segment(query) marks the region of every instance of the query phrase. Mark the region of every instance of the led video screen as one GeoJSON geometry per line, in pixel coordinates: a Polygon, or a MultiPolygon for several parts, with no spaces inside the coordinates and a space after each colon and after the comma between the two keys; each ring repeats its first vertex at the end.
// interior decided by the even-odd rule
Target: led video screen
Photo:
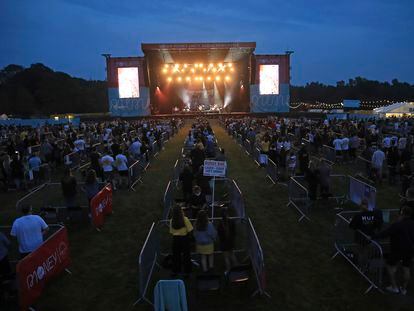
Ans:
{"type": "Polygon", "coordinates": [[[279,94],[279,65],[260,65],[259,71],[260,73],[260,94],[262,95],[279,94]]]}
{"type": "Polygon", "coordinates": [[[138,67],[126,67],[124,68],[118,68],[118,75],[119,97],[121,98],[139,98],[139,88],[138,71],[138,67]]]}

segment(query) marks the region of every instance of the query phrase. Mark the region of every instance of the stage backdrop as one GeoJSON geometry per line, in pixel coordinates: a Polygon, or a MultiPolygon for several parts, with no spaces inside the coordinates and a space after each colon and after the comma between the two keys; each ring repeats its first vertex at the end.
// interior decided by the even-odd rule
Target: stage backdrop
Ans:
{"type": "Polygon", "coordinates": [[[252,55],[252,79],[250,87],[250,111],[255,113],[274,112],[289,112],[290,90],[289,55],[252,55]]]}
{"type": "Polygon", "coordinates": [[[109,111],[112,116],[121,116],[125,117],[134,116],[145,116],[150,115],[150,100],[148,82],[146,78],[147,74],[147,69],[144,57],[117,57],[115,58],[107,58],[107,75],[108,89],[109,111]]]}

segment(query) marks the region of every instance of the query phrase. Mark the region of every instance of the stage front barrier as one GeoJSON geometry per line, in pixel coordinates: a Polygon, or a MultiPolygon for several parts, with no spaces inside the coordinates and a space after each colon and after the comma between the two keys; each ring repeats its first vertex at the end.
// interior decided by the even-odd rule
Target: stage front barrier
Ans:
{"type": "Polygon", "coordinates": [[[349,177],[349,200],[358,205],[361,203],[362,199],[366,199],[368,202],[368,207],[371,208],[375,208],[376,206],[376,191],[377,193],[376,187],[370,185],[358,179],[351,176],[347,176],[349,177]]]}
{"type": "MultiPolygon", "coordinates": [[[[139,300],[135,303],[142,302],[153,303],[148,292],[148,288],[157,282],[158,274],[163,258],[171,255],[172,247],[172,237],[169,232],[170,220],[168,219],[152,224],[149,232],[140,253],[138,262],[139,280],[139,300]]],[[[245,219],[237,217],[229,217],[235,224],[236,235],[234,252],[242,264],[242,259],[248,259],[252,266],[254,272],[257,288],[253,295],[259,294],[269,296],[266,292],[266,277],[263,251],[261,247],[260,242],[250,219],[245,219]]],[[[191,255],[193,264],[198,265],[199,255],[193,252],[191,255]]],[[[220,223],[221,218],[209,218],[215,227],[220,223]]],[[[217,256],[222,254],[217,243],[214,254],[217,256]]],[[[190,219],[194,227],[195,219],[190,219]]]]}
{"type": "Polygon", "coordinates": [[[329,146],[325,145],[323,145],[322,148],[322,153],[323,157],[331,162],[335,163],[336,161],[336,156],[335,149],[329,146]]]}
{"type": "Polygon", "coordinates": [[[305,218],[310,220],[309,216],[310,212],[311,204],[309,196],[308,191],[303,185],[296,180],[296,177],[291,177],[289,181],[288,187],[288,191],[289,201],[287,206],[293,206],[300,214],[299,222],[305,218]]]}
{"type": "Polygon", "coordinates": [[[336,252],[332,259],[339,255],[340,255],[349,262],[352,266],[370,285],[364,293],[368,293],[373,288],[382,292],[383,273],[385,265],[384,262],[384,256],[382,246],[376,241],[370,239],[369,237],[359,230],[354,230],[349,227],[349,224],[353,216],[359,212],[357,211],[344,211],[336,215],[334,230],[334,245],[336,252]]]}
{"type": "MultiPolygon", "coordinates": [[[[31,192],[25,195],[17,201],[16,208],[19,212],[22,206],[27,205],[32,206],[33,212],[42,216],[47,223],[65,222],[70,221],[70,222],[89,223],[89,202],[83,189],[84,183],[78,183],[77,188],[76,197],[68,203],[63,196],[61,184],[59,183],[45,183],[36,188],[31,192]]],[[[99,183],[101,190],[105,185],[105,183],[99,183]]]]}

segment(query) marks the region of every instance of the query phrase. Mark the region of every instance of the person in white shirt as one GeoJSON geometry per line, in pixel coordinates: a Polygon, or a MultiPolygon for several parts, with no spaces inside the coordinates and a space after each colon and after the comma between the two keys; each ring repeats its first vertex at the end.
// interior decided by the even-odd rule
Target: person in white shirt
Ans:
{"type": "Polygon", "coordinates": [[[74,141],[74,150],[75,152],[79,152],[82,156],[83,155],[85,151],[85,147],[86,145],[85,140],[80,137],[78,137],[78,139],[74,141]]]}
{"type": "MultiPolygon", "coordinates": [[[[104,179],[108,182],[113,183],[113,167],[114,159],[111,155],[107,154],[101,158],[101,163],[104,175],[104,179]]],[[[115,186],[114,189],[115,191],[115,186]]]]}
{"type": "Polygon", "coordinates": [[[343,157],[344,158],[344,162],[346,162],[348,161],[349,151],[349,138],[347,137],[343,137],[341,141],[342,143],[341,145],[343,157]]]}
{"type": "Polygon", "coordinates": [[[117,177],[117,184],[122,188],[127,186],[128,184],[128,161],[127,157],[124,154],[120,153],[117,156],[116,154],[114,166],[116,167],[119,177],[118,179],[117,177]]]}
{"type": "Polygon", "coordinates": [[[23,216],[15,220],[12,226],[11,230],[10,235],[17,238],[21,258],[23,258],[35,250],[42,245],[43,241],[43,235],[46,234],[49,228],[45,222],[40,216],[36,215],[32,215],[32,210],[31,206],[23,206],[22,209],[23,216]]]}
{"type": "Polygon", "coordinates": [[[373,168],[378,182],[381,183],[382,179],[382,171],[383,163],[385,159],[385,154],[379,147],[373,154],[371,162],[373,168]]]}
{"type": "Polygon", "coordinates": [[[130,145],[129,150],[130,154],[135,160],[139,160],[141,157],[141,148],[142,144],[141,143],[138,139],[139,138],[135,138],[135,141],[130,145]]]}
{"type": "Polygon", "coordinates": [[[407,139],[404,135],[402,138],[401,136],[399,140],[398,141],[398,149],[401,151],[405,149],[406,148],[407,140],[407,139]]]}
{"type": "Polygon", "coordinates": [[[337,137],[333,140],[333,144],[335,151],[337,161],[342,155],[342,139],[341,139],[338,137],[337,137]]]}
{"type": "Polygon", "coordinates": [[[386,136],[383,140],[383,149],[384,147],[386,151],[387,150],[391,147],[391,138],[388,136],[386,136]]]}

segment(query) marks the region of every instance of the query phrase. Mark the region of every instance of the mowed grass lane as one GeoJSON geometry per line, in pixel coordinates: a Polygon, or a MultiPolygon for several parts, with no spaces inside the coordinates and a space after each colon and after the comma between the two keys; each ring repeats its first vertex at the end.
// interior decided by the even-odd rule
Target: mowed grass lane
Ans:
{"type": "MultiPolygon", "coordinates": [[[[69,236],[71,250],[72,264],[70,268],[72,275],[64,274],[55,280],[43,294],[38,306],[40,310],[126,310],[133,309],[132,305],[138,297],[138,256],[152,222],[161,219],[163,195],[165,188],[171,176],[174,163],[180,153],[188,128],[187,125],[166,144],[165,149],[158,156],[144,176],[144,184],[137,186],[136,192],[123,190],[115,192],[113,204],[114,214],[106,218],[103,230],[98,232],[91,228],[75,231],[70,229],[69,236]]],[[[144,306],[136,306],[135,310],[142,309],[144,306]]]]}
{"type": "MultiPolygon", "coordinates": [[[[314,211],[311,222],[304,221],[298,224],[298,215],[296,211],[286,207],[288,201],[287,188],[281,185],[273,186],[265,179],[265,169],[259,169],[217,122],[213,127],[220,145],[225,148],[228,161],[229,175],[237,181],[243,193],[247,207],[247,214],[252,220],[263,248],[267,275],[268,291],[272,299],[255,299],[247,302],[243,299],[238,307],[245,310],[414,310],[414,306],[410,306],[404,303],[401,309],[396,299],[386,295],[380,295],[374,291],[367,295],[363,294],[369,285],[340,256],[331,262],[330,258],[334,254],[333,237],[334,212],[330,210],[314,211]]],[[[235,307],[239,303],[230,301],[223,303],[230,308],[235,307]]]]}

